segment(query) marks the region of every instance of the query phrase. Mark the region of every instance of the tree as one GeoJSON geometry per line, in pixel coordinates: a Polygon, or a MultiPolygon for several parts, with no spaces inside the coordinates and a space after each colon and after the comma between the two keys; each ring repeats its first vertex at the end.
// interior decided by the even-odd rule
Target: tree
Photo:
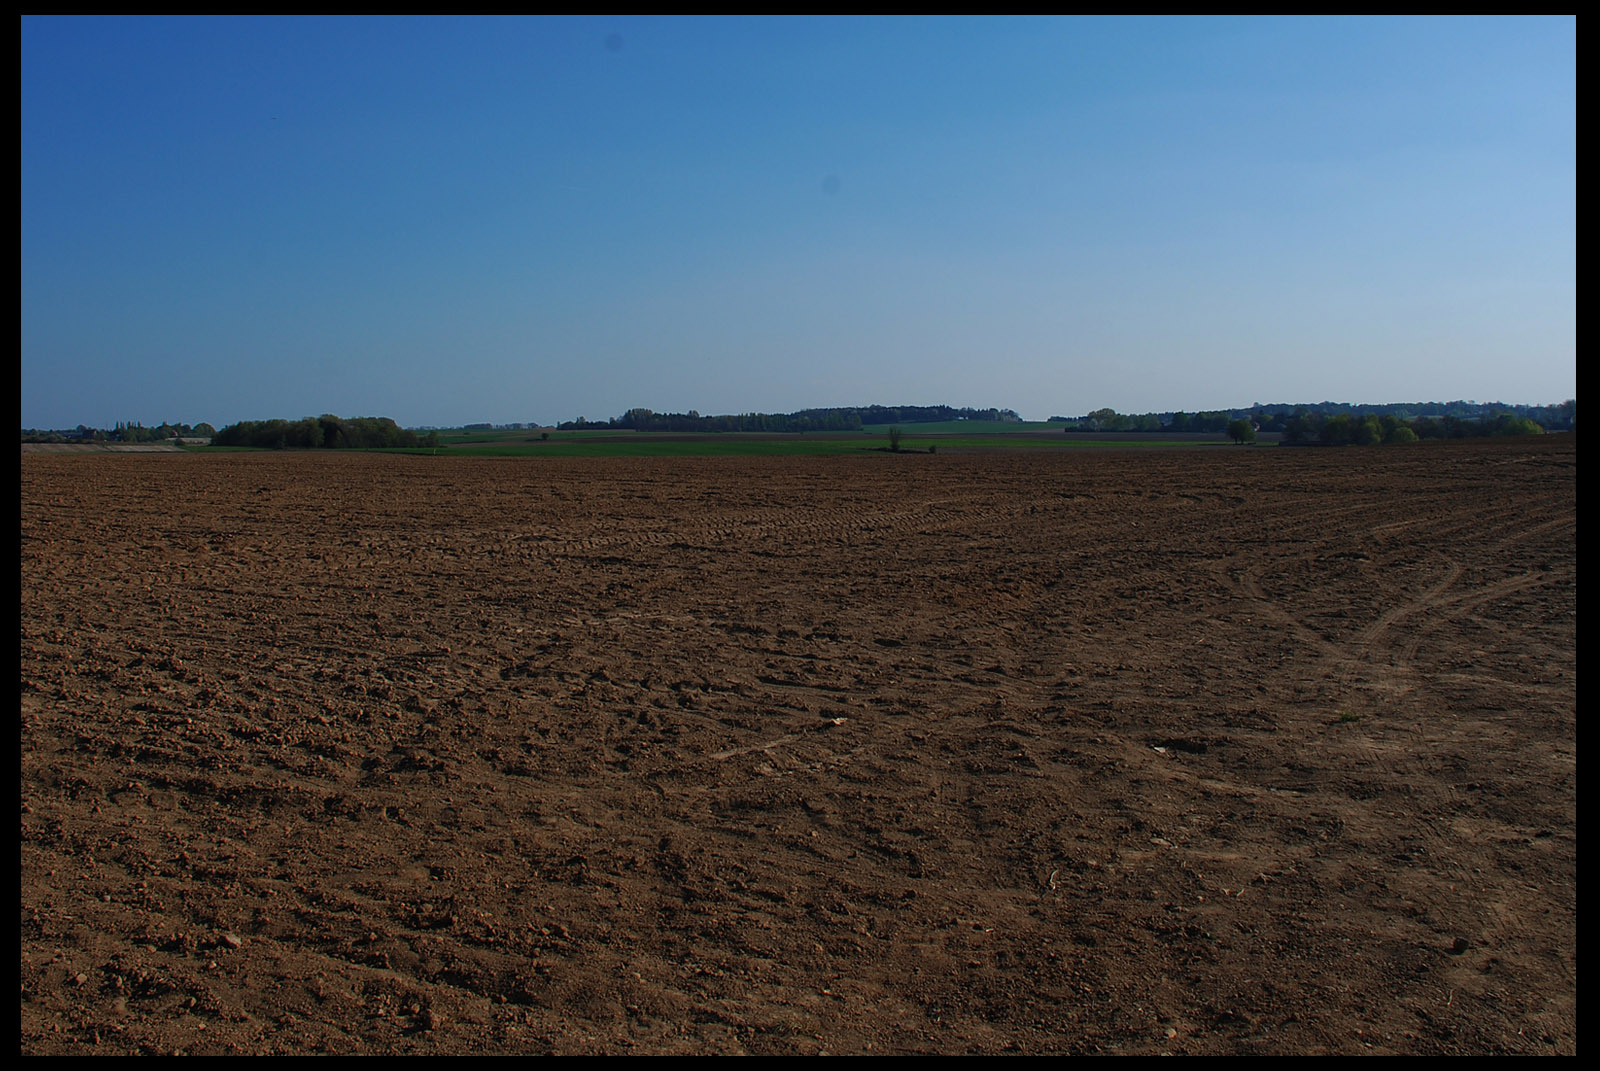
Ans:
{"type": "Polygon", "coordinates": [[[1338,413],[1325,420],[1318,434],[1320,441],[1329,445],[1346,445],[1353,441],[1353,421],[1349,413],[1338,413]]]}
{"type": "Polygon", "coordinates": [[[903,431],[897,426],[892,426],[889,430],[890,449],[894,452],[900,452],[903,431]]]}
{"type": "Polygon", "coordinates": [[[1539,425],[1530,419],[1507,413],[1497,417],[1490,427],[1490,434],[1501,436],[1523,436],[1543,434],[1544,429],[1539,425]]]}
{"type": "Polygon", "coordinates": [[[1227,432],[1236,444],[1253,443],[1257,440],[1256,430],[1253,424],[1248,420],[1240,418],[1232,421],[1227,425],[1227,432]]]}

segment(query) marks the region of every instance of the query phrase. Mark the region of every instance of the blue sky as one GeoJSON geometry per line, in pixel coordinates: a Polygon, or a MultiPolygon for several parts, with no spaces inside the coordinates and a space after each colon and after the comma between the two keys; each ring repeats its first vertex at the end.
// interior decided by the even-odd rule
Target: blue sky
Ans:
{"type": "Polygon", "coordinates": [[[1576,27],[1574,19],[23,19],[21,23],[21,426],[386,414],[406,425],[606,418],[634,406],[715,413],[874,403],[1012,406],[1028,418],[1297,401],[1497,400],[1549,404],[1576,395],[1576,27]]]}

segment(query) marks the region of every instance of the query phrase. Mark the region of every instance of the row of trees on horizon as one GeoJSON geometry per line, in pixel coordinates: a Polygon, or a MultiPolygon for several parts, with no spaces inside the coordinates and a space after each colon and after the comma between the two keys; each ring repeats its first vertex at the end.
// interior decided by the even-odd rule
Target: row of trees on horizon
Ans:
{"type": "Polygon", "coordinates": [[[209,439],[217,434],[212,425],[204,422],[194,425],[166,422],[149,428],[137,422],[125,423],[119,422],[111,429],[100,429],[81,424],[74,429],[42,430],[22,428],[21,441],[45,443],[92,442],[153,443],[189,438],[209,439]]]}
{"type": "MultiPolygon", "coordinates": [[[[1242,420],[1257,432],[1281,434],[1286,442],[1331,444],[1387,442],[1576,430],[1576,400],[1571,398],[1558,405],[1534,406],[1468,402],[1401,403],[1367,406],[1328,402],[1293,405],[1261,405],[1220,411],[1122,414],[1105,407],[1079,417],[1052,416],[1048,421],[1066,430],[1157,433],[1231,433],[1242,420]]],[[[437,429],[420,434],[386,417],[343,418],[326,414],[290,422],[286,420],[242,421],[217,431],[209,424],[163,423],[150,428],[132,421],[107,429],[22,430],[22,442],[101,442],[146,443],[209,438],[215,445],[305,449],[358,449],[438,446],[437,429]]],[[[808,409],[782,414],[752,413],[703,416],[693,409],[687,413],[660,413],[640,407],[604,421],[573,420],[556,425],[559,430],[622,430],[660,432],[741,432],[802,433],[810,431],[852,432],[868,426],[963,421],[1022,423],[1012,409],[935,406],[872,406],[808,409]]]]}
{"type": "Polygon", "coordinates": [[[933,406],[869,406],[825,409],[817,408],[774,414],[760,412],[704,416],[694,409],[684,413],[659,413],[647,408],[633,408],[620,416],[597,422],[580,417],[557,425],[558,430],[591,430],[610,429],[661,432],[767,432],[771,433],[821,431],[843,432],[858,431],[869,425],[975,420],[999,422],[1021,422],[1020,415],[1010,409],[933,406]]]}
{"type": "MultiPolygon", "coordinates": [[[[1297,441],[1314,441],[1329,420],[1336,435],[1344,417],[1358,425],[1375,416],[1387,429],[1398,423],[1410,426],[1419,438],[1455,438],[1486,434],[1532,434],[1542,431],[1576,431],[1576,401],[1572,398],[1556,406],[1534,406],[1458,401],[1360,405],[1332,402],[1271,405],[1258,403],[1249,407],[1192,413],[1181,411],[1122,414],[1105,407],[1079,417],[1051,416],[1048,421],[1068,430],[1202,434],[1227,432],[1234,421],[1247,420],[1259,432],[1280,433],[1297,441]]],[[[789,413],[750,413],[703,416],[693,409],[686,413],[661,413],[638,407],[602,422],[582,418],[558,424],[558,430],[624,430],[662,432],[763,432],[860,431],[863,426],[958,421],[1023,422],[1015,410],[941,406],[872,406],[801,410],[789,413]]]]}
{"type": "Polygon", "coordinates": [[[1331,402],[1291,404],[1257,404],[1241,409],[1187,413],[1182,411],[1121,414],[1110,408],[1100,409],[1080,417],[1052,416],[1049,421],[1073,430],[1211,433],[1225,432],[1234,420],[1248,420],[1258,431],[1295,436],[1294,442],[1314,439],[1324,423],[1343,417],[1360,424],[1370,417],[1410,425],[1419,438],[1458,438],[1490,433],[1501,434],[1532,434],[1541,431],[1576,431],[1576,403],[1574,398],[1557,405],[1535,406],[1459,401],[1360,405],[1331,402]],[[1507,427],[1526,429],[1508,432],[1507,427]],[[1510,424],[1511,419],[1525,423],[1510,424]]]}

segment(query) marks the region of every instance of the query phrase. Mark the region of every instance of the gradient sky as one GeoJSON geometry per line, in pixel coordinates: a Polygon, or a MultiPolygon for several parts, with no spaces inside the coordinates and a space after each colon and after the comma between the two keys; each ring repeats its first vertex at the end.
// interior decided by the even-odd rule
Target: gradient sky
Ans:
{"type": "Polygon", "coordinates": [[[635,406],[714,413],[876,403],[1012,407],[1026,417],[1229,407],[1259,402],[1448,400],[1554,403],[1576,395],[1576,19],[1193,19],[21,19],[21,426],[385,415],[408,425],[603,419],[635,406]]]}

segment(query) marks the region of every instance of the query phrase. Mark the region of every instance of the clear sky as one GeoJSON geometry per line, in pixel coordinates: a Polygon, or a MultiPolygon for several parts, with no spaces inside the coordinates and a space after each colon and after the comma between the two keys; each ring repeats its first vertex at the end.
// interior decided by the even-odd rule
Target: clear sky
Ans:
{"type": "Polygon", "coordinates": [[[408,425],[603,419],[635,406],[714,413],[876,403],[1013,407],[1026,417],[1226,407],[1257,402],[1453,400],[1554,403],[1576,395],[1576,19],[1198,19],[21,19],[21,426],[384,415],[408,425]]]}

